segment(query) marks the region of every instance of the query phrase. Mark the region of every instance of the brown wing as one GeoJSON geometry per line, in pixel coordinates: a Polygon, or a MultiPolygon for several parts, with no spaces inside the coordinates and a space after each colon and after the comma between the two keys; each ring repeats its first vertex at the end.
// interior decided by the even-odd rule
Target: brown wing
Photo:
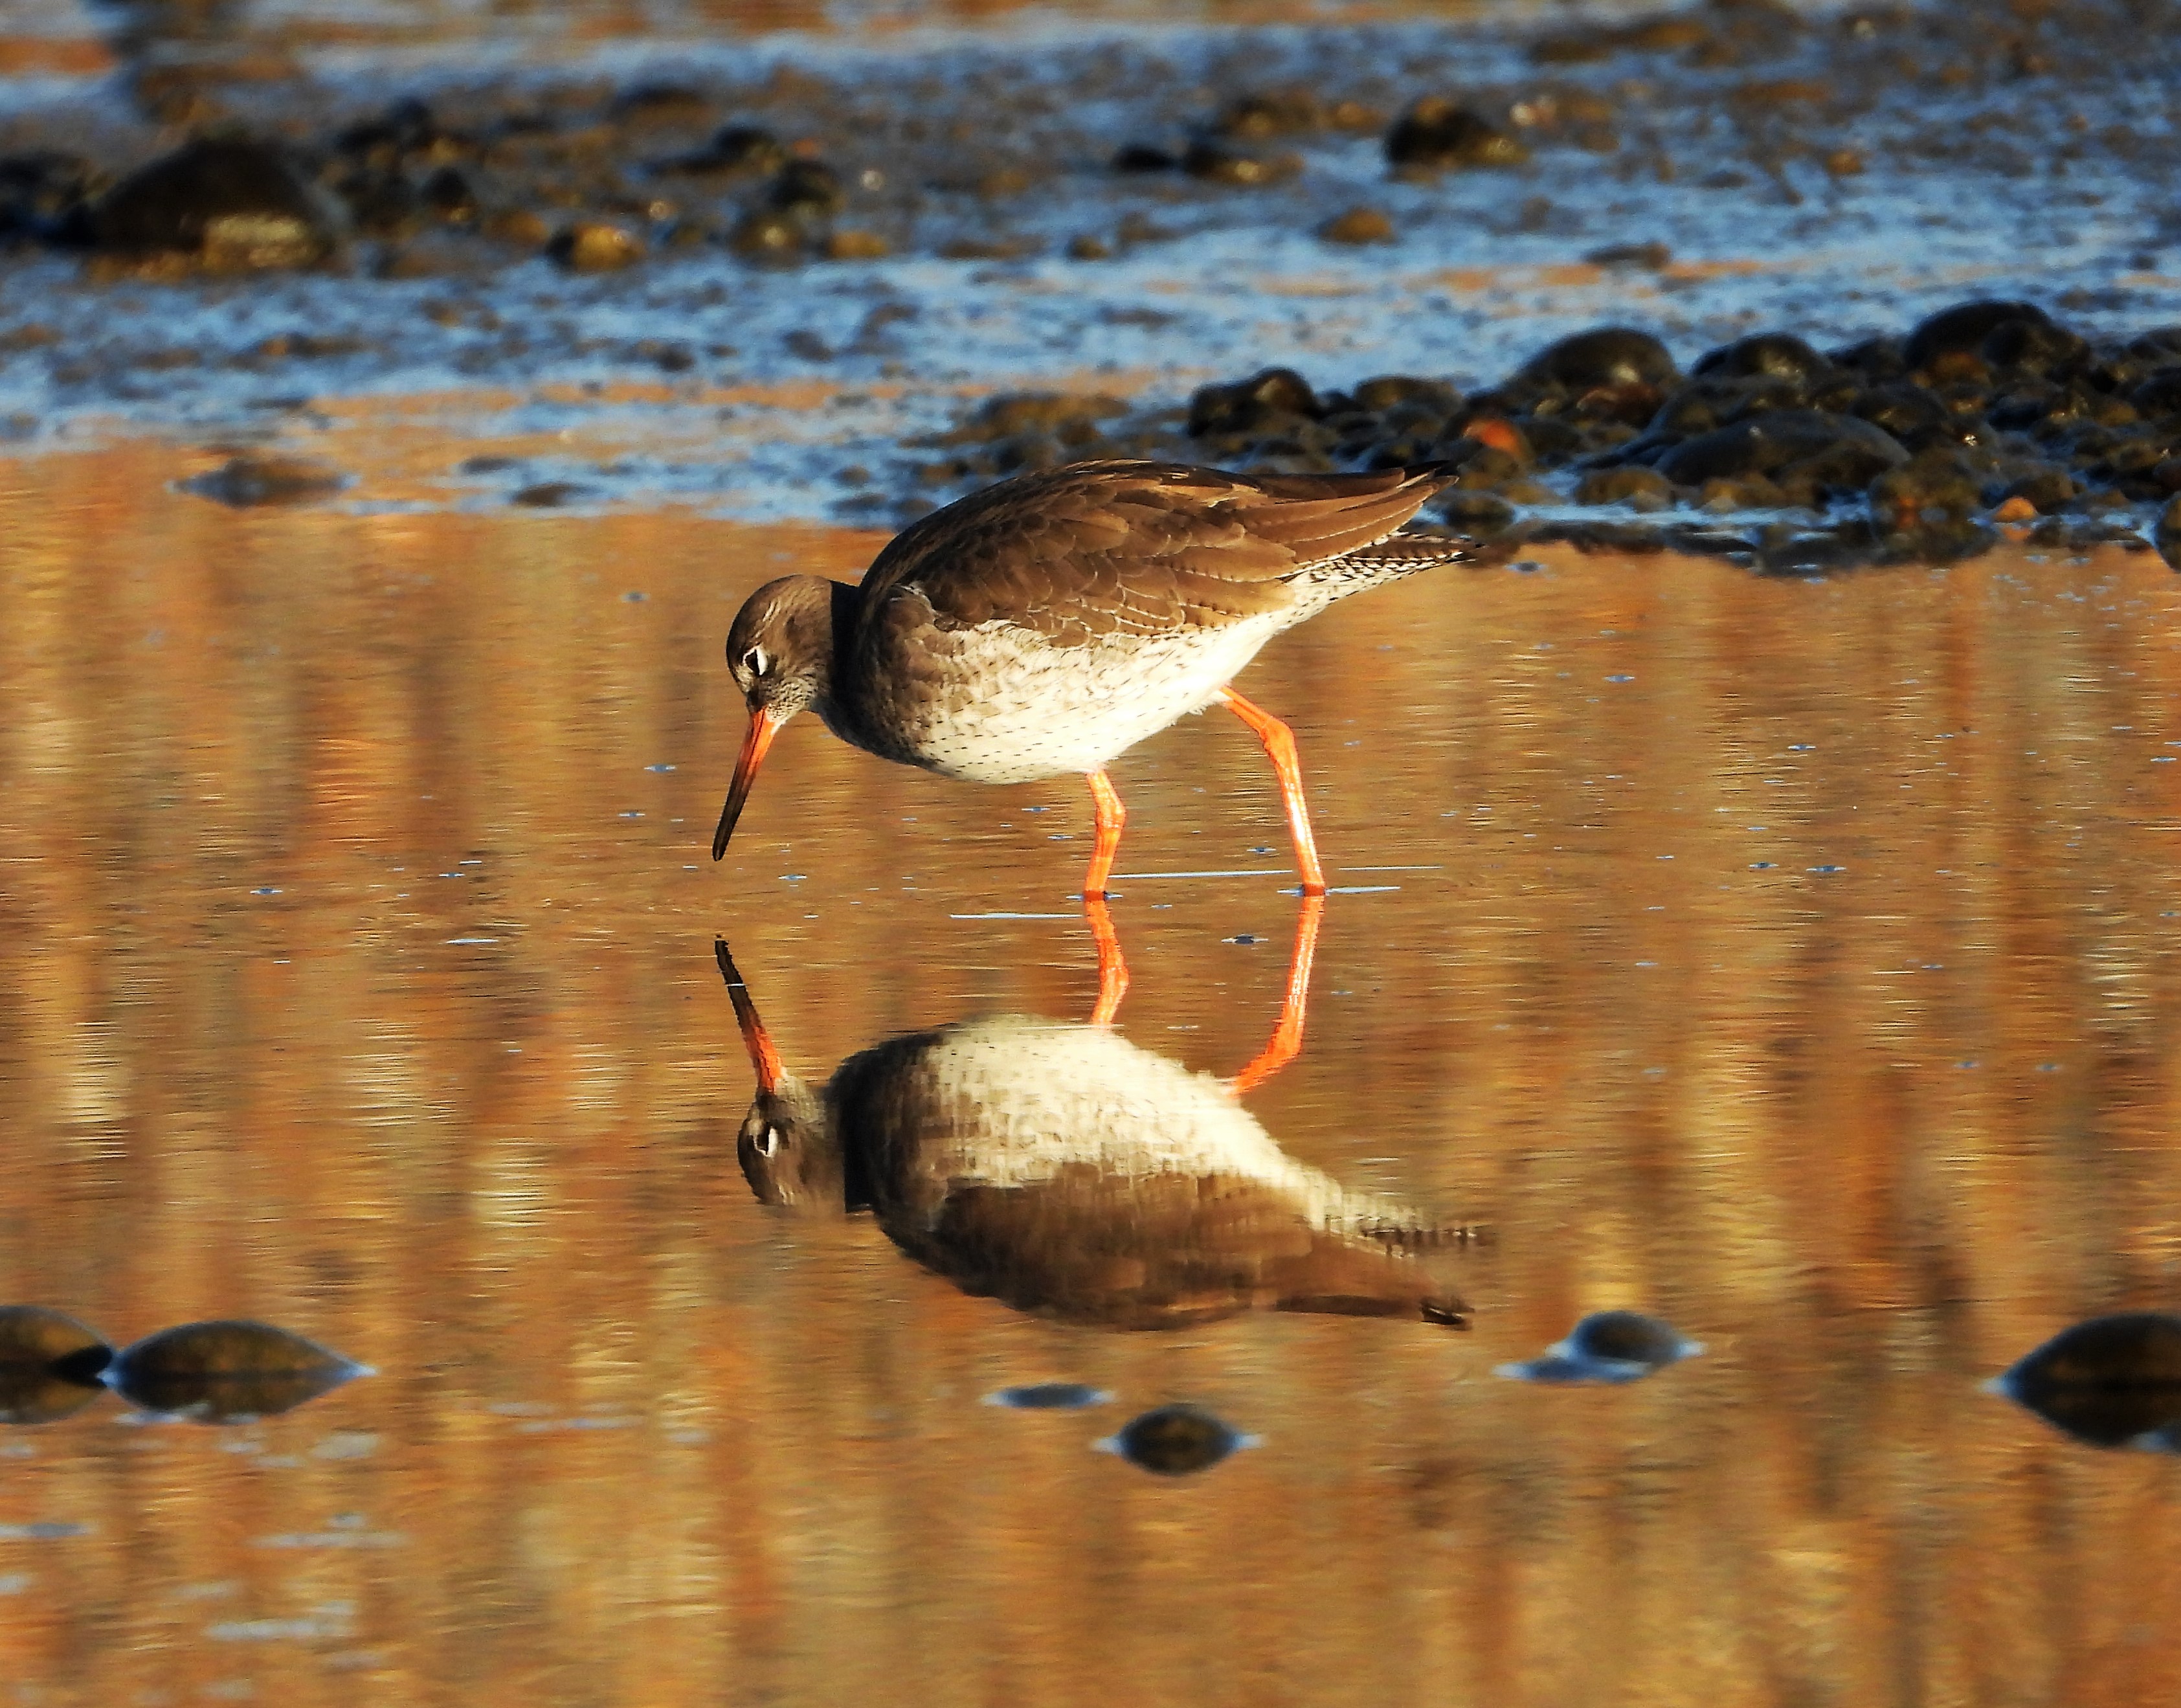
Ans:
{"type": "Polygon", "coordinates": [[[876,625],[910,589],[923,596],[943,628],[966,628],[998,621],[1034,632],[1060,645],[1079,644],[1108,633],[1212,627],[1284,608],[1296,594],[1292,581],[1304,570],[1388,539],[1453,477],[1437,466],[1355,475],[1249,477],[1199,467],[1144,462],[1096,462],[1010,478],[920,519],[889,544],[863,578],[864,622],[876,625]]]}

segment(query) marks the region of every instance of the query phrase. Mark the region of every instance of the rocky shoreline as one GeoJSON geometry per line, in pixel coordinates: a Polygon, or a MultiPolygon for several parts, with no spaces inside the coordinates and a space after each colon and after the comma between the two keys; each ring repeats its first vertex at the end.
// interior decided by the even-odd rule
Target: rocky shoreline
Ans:
{"type": "Polygon", "coordinates": [[[2086,338],[2029,301],[1975,299],[1943,309],[1906,332],[1822,353],[1794,333],[1753,334],[1705,352],[1682,373],[1663,341],[1633,327],[1604,327],[1554,342],[1497,386],[1466,394],[1444,378],[1391,373],[1320,394],[1294,370],[1278,368],[1196,390],[1186,409],[1133,409],[1113,397],[1030,393],[996,396],[916,448],[943,454],[910,464],[911,478],[949,496],[1004,474],[1090,458],[1149,456],[1278,473],[1449,462],[1459,473],[1435,516],[1453,530],[1510,545],[1530,540],[1632,552],[1671,550],[1722,556],[1776,573],[1963,560],[2012,537],[2035,547],[2080,552],[2104,544],[2181,555],[2181,326],[2160,327],[2123,340],[2086,338]]]}

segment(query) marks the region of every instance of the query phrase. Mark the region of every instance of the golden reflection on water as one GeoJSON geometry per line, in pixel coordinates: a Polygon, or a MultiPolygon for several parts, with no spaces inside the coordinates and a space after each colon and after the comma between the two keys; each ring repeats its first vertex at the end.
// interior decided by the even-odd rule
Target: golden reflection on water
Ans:
{"type": "MultiPolygon", "coordinates": [[[[380,1373],[257,1426],[124,1426],[116,1402],[0,1439],[0,1703],[2141,1703],[2181,1689],[2172,1462],[2074,1445],[1977,1384],[2077,1317],[2177,1302],[2175,852],[2181,820],[2175,578],[2148,556],[1770,583],[1709,563],[1548,557],[1540,571],[1448,572],[1349,603],[1273,646],[1244,686],[1295,723],[1334,882],[1302,1056],[1246,1103],[1278,1148],[1332,1180],[1493,1231],[1448,1263],[1475,1329],[1255,1313],[1165,1333],[1117,1333],[1026,1316],[917,1267],[870,1219],[785,1219],[754,1201],[734,1153],[753,1083],[712,955],[728,936],[789,1069],[811,1081],[888,1036],[1001,1011],[1081,1021],[1096,987],[1090,935],[1073,902],[1090,815],[1072,784],[978,790],[880,764],[799,723],[782,738],[724,865],[705,846],[743,719],[717,649],[741,595],[788,564],[853,575],[871,537],[653,515],[237,513],[168,490],[180,455],[142,446],[0,467],[0,1115],[12,1168],[0,1217],[0,1299],[58,1306],[123,1340],[192,1318],[262,1317],[380,1373]],[[1494,1379],[1594,1308],[1655,1310],[1709,1350],[1626,1389],[1541,1388],[1494,1379]],[[1166,1400],[1199,1401],[1265,1444],[1193,1479],[1155,1479],[1088,1444],[1166,1400]],[[995,1388],[1052,1378],[1114,1390],[1104,1411],[1021,1413],[977,1403],[995,1388]]],[[[1126,1040],[1195,1072],[1237,1073],[1273,1025],[1295,914],[1284,876],[1123,882],[1126,1040]]],[[[1121,761],[1126,873],[1284,866],[1277,795],[1245,730],[1192,720],[1121,761]]]]}

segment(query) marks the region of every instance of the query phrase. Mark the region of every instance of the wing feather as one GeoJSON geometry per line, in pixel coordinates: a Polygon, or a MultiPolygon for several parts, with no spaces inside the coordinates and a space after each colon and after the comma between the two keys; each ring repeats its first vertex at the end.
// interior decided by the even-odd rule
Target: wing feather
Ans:
{"type": "Polygon", "coordinates": [[[1038,633],[1057,645],[1082,644],[1109,633],[1214,627],[1285,609],[1296,600],[1305,572],[1389,539],[1452,476],[1438,467],[1354,475],[1251,477],[1174,464],[1105,461],[1017,477],[971,495],[914,523],[885,548],[863,579],[864,625],[890,628],[906,614],[890,609],[912,589],[941,628],[959,630],[1000,622],[1038,633]]]}

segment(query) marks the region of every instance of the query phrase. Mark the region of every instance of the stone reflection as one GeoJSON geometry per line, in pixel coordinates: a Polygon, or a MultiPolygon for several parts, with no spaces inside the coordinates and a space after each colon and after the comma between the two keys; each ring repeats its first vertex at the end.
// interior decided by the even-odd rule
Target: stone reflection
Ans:
{"type": "Polygon", "coordinates": [[[2095,1318],[2072,1327],[2028,1354],[1993,1382],[1993,1388],[2076,1440],[2100,1447],[2181,1452],[2181,1318],[2157,1313],[2128,1313],[2095,1318]]]}
{"type": "Polygon", "coordinates": [[[1099,1450],[1112,1452],[1146,1470],[1162,1475],[1179,1476],[1208,1468],[1238,1450],[1260,1445],[1260,1438],[1240,1433],[1212,1412],[1187,1403],[1173,1403],[1146,1412],[1129,1421],[1116,1434],[1095,1444],[1099,1450]]]}
{"type": "Polygon", "coordinates": [[[1303,911],[1287,1000],[1267,1051],[1230,1081],[1196,1072],[1129,1042],[1108,1027],[1013,1014],[974,1020],[892,1038],[851,1057],[820,1086],[787,1073],[723,942],[716,948],[759,1087],[737,1137],[742,1169],[762,1202],[804,1214],[871,1212],[907,1255],[969,1293],[1063,1321],[1128,1329],[1173,1328],[1255,1309],[1400,1318],[1465,1328],[1469,1310],[1437,1271],[1436,1256],[1466,1244],[1473,1233],[1393,1199],[1353,1191],[1284,1153],[1239,1099],[1300,1049],[1302,1000],[1318,910],[1313,901],[1303,911]]]}
{"type": "Polygon", "coordinates": [[[103,1390],[101,1374],[113,1357],[110,1345],[86,1325],[63,1313],[36,1305],[0,1306],[0,1423],[23,1425],[54,1422],[80,1412],[103,1390]]]}
{"type": "Polygon", "coordinates": [[[1540,1357],[1498,1367],[1497,1374],[1511,1379],[1548,1384],[1630,1382],[1703,1351],[1703,1344],[1686,1338],[1664,1320],[1632,1311],[1617,1310],[1591,1313],[1580,1320],[1566,1338],[1549,1348],[1540,1357]]]}
{"type": "Polygon", "coordinates": [[[1006,1387],[986,1396],[986,1403],[1011,1409],[1046,1411],[1085,1409],[1108,1402],[1113,1396],[1110,1391],[1077,1383],[1057,1381],[1006,1387]]]}
{"type": "Polygon", "coordinates": [[[208,1423],[237,1423],[289,1411],[370,1370],[299,1335],[262,1323],[247,1320],[216,1320],[186,1324],[161,1331],[121,1351],[107,1373],[107,1381],[127,1401],[145,1410],[208,1423]]]}

